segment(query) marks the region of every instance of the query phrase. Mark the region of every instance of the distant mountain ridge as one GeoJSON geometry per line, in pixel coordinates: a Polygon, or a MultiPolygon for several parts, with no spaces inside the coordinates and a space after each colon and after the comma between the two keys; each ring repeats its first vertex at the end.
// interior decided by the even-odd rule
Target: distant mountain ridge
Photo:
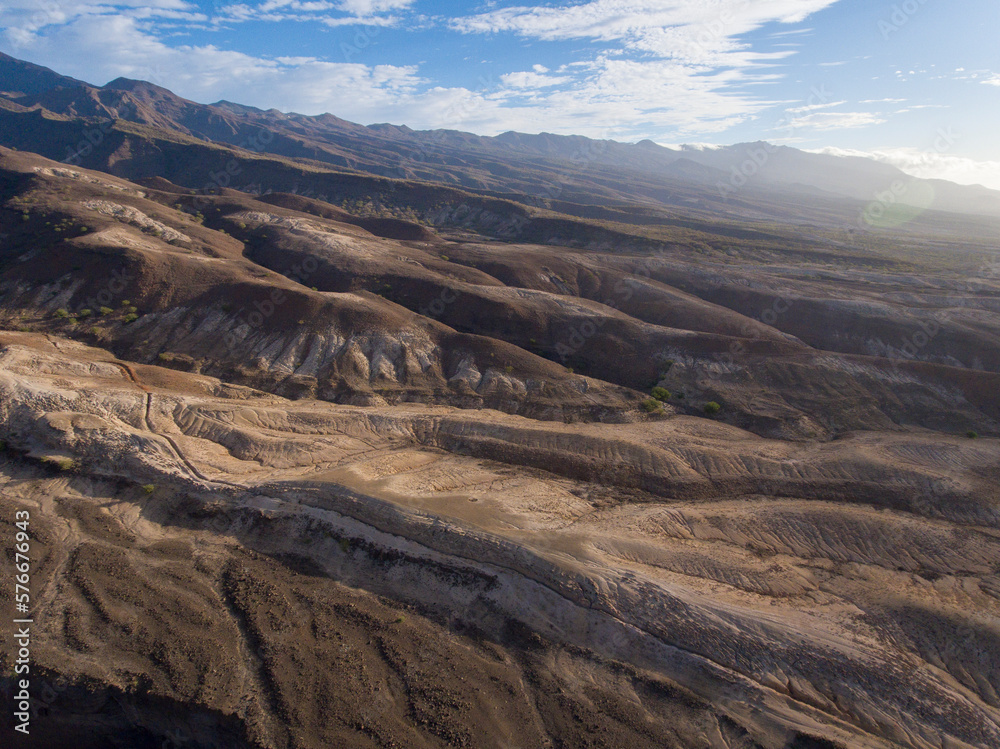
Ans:
{"type": "MultiPolygon", "coordinates": [[[[1000,192],[936,180],[919,180],[889,165],[861,158],[818,154],[759,141],[715,148],[665,147],[648,140],[633,144],[575,136],[506,132],[494,137],[453,130],[416,131],[404,125],[379,124],[364,126],[327,114],[312,116],[261,109],[226,101],[208,105],[187,100],[158,85],[120,77],[99,88],[39,66],[0,54],[0,97],[26,110],[42,110],[66,117],[123,120],[200,139],[245,148],[250,144],[266,143],[266,152],[380,176],[439,183],[545,205],[552,201],[597,205],[638,201],[738,215],[791,218],[783,206],[807,193],[832,202],[845,198],[886,208],[895,203],[916,203],[919,209],[1000,217],[1000,192]]],[[[862,216],[863,206],[853,209],[856,217],[862,216]]],[[[7,138],[3,145],[17,145],[7,138]]]]}

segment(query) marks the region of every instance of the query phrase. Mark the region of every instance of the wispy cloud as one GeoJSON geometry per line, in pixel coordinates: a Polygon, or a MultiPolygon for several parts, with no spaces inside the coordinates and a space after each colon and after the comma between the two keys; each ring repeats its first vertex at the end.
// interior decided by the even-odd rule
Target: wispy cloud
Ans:
{"type": "Polygon", "coordinates": [[[823,112],[822,111],[795,118],[788,123],[787,128],[808,129],[820,131],[862,128],[887,122],[884,118],[877,114],[865,112],[845,112],[841,113],[823,112]]]}
{"type": "Polygon", "coordinates": [[[978,184],[994,189],[1000,190],[1000,161],[982,161],[960,156],[927,151],[911,148],[891,148],[866,151],[829,147],[815,150],[812,152],[843,156],[854,156],[868,158],[894,166],[913,176],[925,179],[941,179],[967,185],[978,184]]]}
{"type": "Polygon", "coordinates": [[[834,102],[810,104],[792,108],[786,110],[787,113],[795,114],[799,114],[843,105],[847,103],[846,101],[838,101],[834,102]]]}
{"type": "Polygon", "coordinates": [[[767,2],[720,0],[712,3],[675,0],[593,0],[584,3],[504,8],[448,21],[452,28],[467,34],[510,34],[541,41],[590,40],[607,44],[601,52],[578,58],[571,82],[558,92],[535,91],[536,103],[550,121],[567,123],[573,131],[595,121],[635,123],[648,129],[671,130],[676,134],[717,132],[750,118],[776,103],[751,92],[754,85],[779,79],[774,66],[795,51],[754,51],[743,36],[769,23],[798,23],[837,0],[779,0],[767,2]]]}

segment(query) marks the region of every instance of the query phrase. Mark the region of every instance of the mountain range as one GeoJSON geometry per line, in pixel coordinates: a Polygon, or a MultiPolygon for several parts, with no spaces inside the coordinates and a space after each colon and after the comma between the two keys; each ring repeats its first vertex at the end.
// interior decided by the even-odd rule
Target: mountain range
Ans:
{"type": "MultiPolygon", "coordinates": [[[[100,88],[0,54],[0,94],[6,102],[6,114],[126,122],[170,133],[371,175],[440,184],[559,210],[568,204],[590,206],[623,202],[738,218],[830,223],[864,229],[904,226],[914,212],[939,211],[1000,218],[1000,192],[936,180],[918,180],[889,165],[862,158],[816,154],[760,141],[721,147],[664,147],[649,141],[631,144],[573,136],[508,132],[492,138],[451,130],[417,131],[397,125],[356,125],[329,114],[310,116],[253,108],[225,101],[203,106],[148,82],[119,78],[100,88]]],[[[88,166],[101,166],[94,156],[82,153],[79,142],[60,153],[31,142],[9,140],[5,144],[88,166]]],[[[111,156],[121,176],[148,176],[134,160],[118,166],[119,158],[111,156]]],[[[5,133],[18,131],[10,118],[5,133]]]]}

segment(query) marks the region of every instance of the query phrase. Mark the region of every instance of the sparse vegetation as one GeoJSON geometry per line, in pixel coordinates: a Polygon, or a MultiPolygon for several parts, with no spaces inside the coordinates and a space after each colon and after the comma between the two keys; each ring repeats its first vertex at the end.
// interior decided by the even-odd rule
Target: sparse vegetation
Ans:
{"type": "Polygon", "coordinates": [[[144,484],[141,488],[145,494],[150,495],[154,493],[156,489],[156,485],[152,484],[144,484]]]}
{"type": "Polygon", "coordinates": [[[60,456],[44,456],[40,459],[42,463],[63,472],[73,471],[78,467],[78,463],[72,458],[60,456]]]}
{"type": "Polygon", "coordinates": [[[654,399],[664,402],[668,401],[671,397],[670,391],[662,387],[657,386],[657,387],[652,388],[651,394],[654,399]]]}
{"type": "Polygon", "coordinates": [[[136,321],[140,316],[135,312],[130,312],[123,316],[123,322],[127,324],[136,321]]]}
{"type": "Polygon", "coordinates": [[[713,401],[709,401],[704,405],[703,410],[705,414],[710,415],[715,415],[721,411],[722,407],[718,402],[713,401]]]}
{"type": "Polygon", "coordinates": [[[973,430],[968,430],[970,431],[967,431],[965,436],[970,439],[977,439],[979,436],[977,432],[973,430]]]}
{"type": "Polygon", "coordinates": [[[640,406],[646,413],[663,413],[662,402],[654,398],[649,398],[641,402],[640,406]]]}
{"type": "Polygon", "coordinates": [[[112,314],[114,310],[111,308],[106,306],[102,306],[98,308],[99,314],[103,316],[105,315],[112,314]]]}
{"type": "Polygon", "coordinates": [[[93,315],[93,310],[86,308],[79,311],[78,316],[81,318],[88,318],[93,315]]]}
{"type": "Polygon", "coordinates": [[[64,308],[60,308],[55,311],[54,316],[57,318],[67,318],[69,315],[69,311],[64,308]]]}

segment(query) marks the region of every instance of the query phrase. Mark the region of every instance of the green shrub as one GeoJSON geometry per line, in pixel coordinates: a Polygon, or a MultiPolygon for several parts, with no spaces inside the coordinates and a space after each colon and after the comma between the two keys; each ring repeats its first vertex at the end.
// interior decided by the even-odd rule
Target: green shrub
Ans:
{"type": "Polygon", "coordinates": [[[723,407],[718,403],[713,401],[710,401],[704,405],[703,409],[706,414],[711,415],[717,414],[723,407]]]}
{"type": "Polygon", "coordinates": [[[662,403],[658,400],[654,398],[648,398],[640,404],[641,408],[648,413],[662,412],[662,403]]]}
{"type": "Polygon", "coordinates": [[[970,439],[977,439],[979,435],[976,431],[971,430],[966,433],[966,437],[970,439]]]}
{"type": "Polygon", "coordinates": [[[155,492],[156,488],[155,484],[147,484],[140,487],[145,494],[150,495],[155,492]]]}
{"type": "Polygon", "coordinates": [[[120,302],[120,306],[123,307],[127,307],[131,306],[131,301],[126,299],[120,302]]]}
{"type": "Polygon", "coordinates": [[[71,471],[77,468],[77,462],[71,458],[65,457],[46,456],[41,459],[43,463],[44,463],[61,471],[66,472],[71,471]]]}
{"type": "Polygon", "coordinates": [[[55,317],[60,318],[65,318],[69,316],[69,311],[64,308],[59,308],[54,313],[55,317]]]}
{"type": "Polygon", "coordinates": [[[78,316],[82,318],[86,318],[90,317],[93,313],[92,309],[86,308],[79,311],[78,316]]]}
{"type": "Polygon", "coordinates": [[[123,322],[127,324],[136,321],[140,316],[135,312],[130,312],[123,316],[123,322]]]}
{"type": "Polygon", "coordinates": [[[113,309],[109,307],[105,306],[101,306],[98,310],[100,315],[107,315],[112,313],[113,309]]]}
{"type": "Polygon", "coordinates": [[[671,395],[670,391],[660,386],[652,388],[651,394],[653,398],[659,401],[667,401],[670,399],[671,395]]]}

